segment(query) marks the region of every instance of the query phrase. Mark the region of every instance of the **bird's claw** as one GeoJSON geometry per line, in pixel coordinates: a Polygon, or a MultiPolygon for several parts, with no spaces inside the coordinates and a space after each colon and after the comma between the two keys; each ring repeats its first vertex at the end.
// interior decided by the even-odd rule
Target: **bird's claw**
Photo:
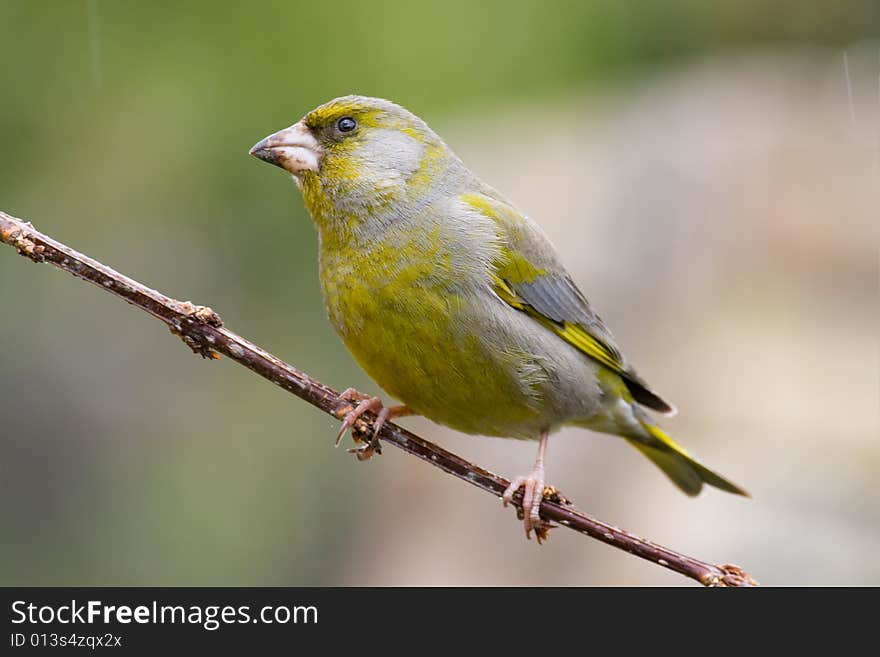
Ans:
{"type": "Polygon", "coordinates": [[[337,435],[335,443],[337,447],[347,430],[351,430],[354,443],[361,443],[347,452],[356,454],[359,461],[370,460],[375,454],[381,454],[381,444],[378,437],[380,431],[385,423],[389,418],[411,413],[405,406],[391,407],[385,407],[380,397],[372,397],[364,394],[352,388],[348,388],[340,395],[340,399],[359,402],[353,409],[350,404],[339,410],[336,415],[343,417],[342,425],[337,435]],[[363,432],[356,427],[357,420],[366,412],[376,412],[376,419],[373,423],[372,435],[367,439],[363,439],[363,432]]]}
{"type": "Polygon", "coordinates": [[[354,430],[355,424],[360,417],[367,412],[371,411],[376,412],[383,408],[382,402],[380,398],[367,396],[352,389],[348,389],[340,395],[340,399],[351,401],[356,401],[359,403],[353,408],[349,405],[339,411],[338,415],[344,414],[342,424],[336,438],[335,443],[337,447],[345,433],[350,429],[354,430]]]}
{"type": "Polygon", "coordinates": [[[529,476],[516,476],[502,495],[502,502],[505,507],[513,501],[513,496],[519,489],[523,487],[522,505],[518,512],[518,517],[522,520],[527,539],[531,539],[531,532],[534,531],[539,544],[548,538],[551,524],[540,517],[540,505],[545,496],[549,497],[557,493],[555,488],[549,486],[545,487],[543,468],[536,468],[529,476]]]}

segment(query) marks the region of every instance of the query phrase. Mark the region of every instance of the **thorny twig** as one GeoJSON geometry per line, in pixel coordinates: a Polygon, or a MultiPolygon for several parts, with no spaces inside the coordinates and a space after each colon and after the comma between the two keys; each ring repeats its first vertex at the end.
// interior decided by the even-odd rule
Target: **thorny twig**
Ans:
{"type": "MultiPolygon", "coordinates": [[[[210,309],[167,297],[62,244],[35,230],[31,224],[0,212],[0,240],[35,262],[48,262],[119,297],[161,320],[195,352],[206,358],[219,358],[219,352],[334,417],[339,418],[351,408],[350,402],[340,398],[338,393],[223,326],[220,317],[210,309]]],[[[540,511],[543,518],[581,533],[691,578],[706,586],[752,586],[758,584],[738,566],[706,563],[658,545],[583,514],[560,495],[551,493],[543,499],[540,511]]],[[[499,498],[508,485],[508,481],[390,422],[382,427],[379,435],[381,439],[499,498]]],[[[358,436],[370,435],[375,414],[367,414],[356,425],[358,436]]],[[[517,493],[513,501],[521,513],[521,494],[517,493]]]]}

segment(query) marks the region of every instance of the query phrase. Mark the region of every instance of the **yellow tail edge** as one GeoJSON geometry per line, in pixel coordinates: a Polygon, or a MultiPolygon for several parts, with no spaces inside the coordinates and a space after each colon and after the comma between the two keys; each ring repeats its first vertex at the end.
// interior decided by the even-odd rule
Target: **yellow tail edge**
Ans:
{"type": "Polygon", "coordinates": [[[661,429],[649,421],[647,417],[640,413],[637,416],[643,427],[654,440],[649,442],[632,439],[627,440],[665,473],[667,477],[686,494],[694,496],[700,492],[704,483],[730,493],[750,497],[748,492],[700,463],[661,429]]]}

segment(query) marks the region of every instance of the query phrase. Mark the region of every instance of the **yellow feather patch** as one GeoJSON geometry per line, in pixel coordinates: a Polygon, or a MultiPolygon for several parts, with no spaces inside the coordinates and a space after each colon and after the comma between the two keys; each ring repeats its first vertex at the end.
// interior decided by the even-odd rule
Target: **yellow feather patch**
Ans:
{"type": "Polygon", "coordinates": [[[504,280],[494,273],[490,274],[494,284],[494,291],[505,303],[519,310],[525,310],[526,306],[521,302],[513,291],[504,280]]]}
{"type": "Polygon", "coordinates": [[[553,330],[568,342],[613,371],[623,374],[624,370],[623,365],[607,347],[578,325],[565,322],[560,326],[553,322],[553,330]]]}

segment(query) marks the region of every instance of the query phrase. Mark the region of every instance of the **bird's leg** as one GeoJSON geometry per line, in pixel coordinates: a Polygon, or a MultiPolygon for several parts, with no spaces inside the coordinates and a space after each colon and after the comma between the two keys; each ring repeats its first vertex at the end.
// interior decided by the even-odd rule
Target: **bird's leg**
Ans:
{"type": "Polygon", "coordinates": [[[550,525],[540,518],[540,507],[544,494],[545,483],[544,458],[549,434],[546,430],[541,433],[537,456],[531,473],[527,476],[516,476],[502,495],[503,504],[507,506],[512,500],[513,495],[519,488],[523,486],[523,499],[522,504],[524,528],[528,539],[534,528],[539,544],[546,535],[550,525]]]}
{"type": "MultiPolygon", "coordinates": [[[[373,433],[370,439],[365,445],[348,450],[356,454],[359,460],[369,460],[375,453],[381,453],[381,448],[378,438],[378,434],[385,422],[390,419],[412,415],[415,414],[405,405],[385,407],[379,397],[371,397],[349,387],[341,394],[339,398],[360,402],[352,409],[347,411],[345,415],[335,443],[337,447],[346,431],[353,428],[355,423],[364,413],[371,411],[376,413],[377,417],[373,425],[373,433]]],[[[354,441],[360,442],[353,432],[354,441]]]]}

